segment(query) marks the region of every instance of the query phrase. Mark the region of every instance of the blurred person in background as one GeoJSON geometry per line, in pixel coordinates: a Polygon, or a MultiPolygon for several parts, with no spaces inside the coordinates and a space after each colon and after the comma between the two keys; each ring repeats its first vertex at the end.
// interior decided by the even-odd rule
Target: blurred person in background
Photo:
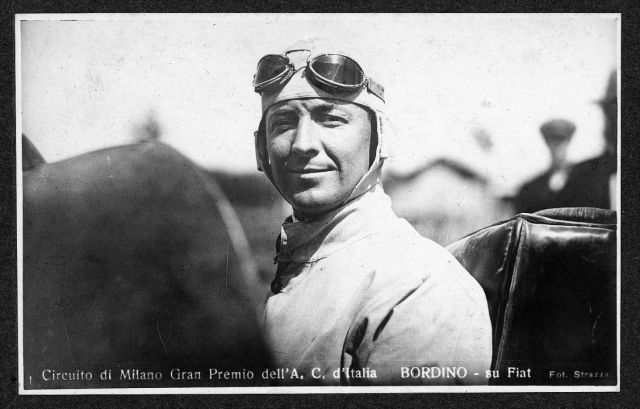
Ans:
{"type": "Polygon", "coordinates": [[[255,139],[258,166],[293,209],[293,214],[286,219],[277,242],[277,270],[265,308],[263,330],[276,367],[296,370],[297,377],[285,379],[283,383],[345,385],[372,384],[482,384],[491,360],[491,329],[486,298],[480,286],[446,249],[418,234],[407,221],[396,216],[381,183],[381,167],[387,155],[388,131],[383,88],[372,79],[370,68],[351,52],[344,52],[344,42],[337,45],[321,40],[310,39],[298,42],[281,54],[268,54],[259,61],[253,89],[261,95],[262,117],[255,139]],[[418,367],[450,368],[448,376],[409,377],[409,369],[418,367]]]}
{"type": "Polygon", "coordinates": [[[617,114],[618,110],[617,87],[617,75],[615,71],[610,74],[604,97],[597,102],[603,110],[604,118],[604,150],[600,156],[575,164],[568,177],[564,193],[569,199],[566,206],[583,206],[617,210],[619,205],[616,201],[617,193],[617,114]]]}
{"type": "Polygon", "coordinates": [[[556,120],[548,122],[542,126],[541,130],[550,149],[552,158],[552,165],[550,170],[522,187],[515,201],[516,212],[533,212],[547,208],[568,207],[591,207],[616,210],[617,182],[617,77],[616,72],[611,72],[604,97],[596,102],[603,108],[604,120],[604,152],[599,156],[570,166],[565,162],[566,148],[575,129],[568,121],[556,120]]]}
{"type": "Polygon", "coordinates": [[[570,164],[567,160],[567,150],[576,128],[572,122],[564,119],[554,119],[546,122],[540,127],[540,131],[549,150],[551,158],[551,165],[548,170],[522,186],[516,197],[514,205],[517,213],[530,213],[549,208],[566,207],[571,199],[567,195],[565,189],[570,170],[570,164]]]}

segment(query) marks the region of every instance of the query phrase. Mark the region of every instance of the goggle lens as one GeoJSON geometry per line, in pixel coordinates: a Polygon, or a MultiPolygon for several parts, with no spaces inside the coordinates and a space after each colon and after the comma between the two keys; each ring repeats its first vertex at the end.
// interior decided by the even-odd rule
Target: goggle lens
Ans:
{"type": "MultiPolygon", "coordinates": [[[[316,86],[329,89],[334,92],[352,92],[366,84],[367,90],[384,101],[384,88],[370,78],[366,78],[362,69],[357,62],[350,58],[339,54],[322,54],[307,62],[309,78],[316,86]]],[[[257,71],[254,77],[253,85],[256,92],[261,93],[267,89],[284,84],[297,69],[286,55],[269,54],[263,57],[258,63],[257,71]]]]}
{"type": "Polygon", "coordinates": [[[254,79],[254,87],[257,87],[264,83],[266,83],[282,76],[288,71],[289,67],[288,65],[289,61],[286,57],[279,55],[267,55],[259,61],[256,75],[254,79]]]}
{"type": "Polygon", "coordinates": [[[341,85],[349,87],[358,87],[362,85],[364,81],[364,73],[360,66],[353,60],[345,56],[334,54],[320,55],[310,62],[310,66],[314,73],[323,79],[341,85]]]}

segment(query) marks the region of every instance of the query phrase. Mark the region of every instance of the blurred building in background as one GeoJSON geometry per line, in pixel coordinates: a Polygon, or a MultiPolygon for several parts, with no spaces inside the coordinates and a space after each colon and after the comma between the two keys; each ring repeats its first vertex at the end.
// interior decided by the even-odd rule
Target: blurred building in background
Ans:
{"type": "Polygon", "coordinates": [[[511,209],[502,201],[492,194],[489,179],[469,165],[452,158],[440,157],[429,161],[407,174],[394,173],[392,170],[386,173],[384,182],[385,190],[392,198],[393,208],[399,217],[405,218],[411,224],[424,236],[442,245],[446,245],[472,232],[509,216],[511,209]]]}

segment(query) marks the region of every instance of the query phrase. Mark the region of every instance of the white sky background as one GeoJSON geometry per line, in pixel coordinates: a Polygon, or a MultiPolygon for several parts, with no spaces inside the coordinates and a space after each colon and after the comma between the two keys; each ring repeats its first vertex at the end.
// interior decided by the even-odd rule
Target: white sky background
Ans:
{"type": "Polygon", "coordinates": [[[555,116],[570,119],[578,126],[569,150],[569,160],[577,161],[599,154],[603,148],[601,108],[592,102],[604,95],[608,74],[619,62],[618,15],[394,15],[380,14],[268,15],[248,14],[240,15],[111,15],[67,16],[87,21],[55,21],[61,17],[31,16],[21,23],[22,129],[49,162],[97,149],[132,142],[136,127],[143,124],[151,111],[156,112],[164,141],[205,167],[244,171],[256,170],[252,136],[260,118],[260,99],[250,86],[258,59],[266,53],[278,53],[298,39],[315,36],[345,38],[364,55],[363,69],[385,86],[388,112],[397,134],[394,160],[387,165],[403,172],[432,158],[444,155],[456,158],[489,175],[498,191],[507,192],[549,165],[548,153],[539,132],[540,123],[555,116]],[[495,147],[489,152],[481,150],[470,135],[481,128],[490,135],[495,147]]]}

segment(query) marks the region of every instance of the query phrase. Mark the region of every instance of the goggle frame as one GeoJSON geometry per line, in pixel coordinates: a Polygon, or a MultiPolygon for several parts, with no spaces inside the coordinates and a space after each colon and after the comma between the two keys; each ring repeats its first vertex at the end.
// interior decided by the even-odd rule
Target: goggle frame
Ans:
{"type": "MultiPolygon", "coordinates": [[[[356,61],[349,57],[341,54],[333,53],[325,53],[314,56],[314,58],[307,58],[305,69],[310,73],[309,78],[312,83],[322,89],[333,92],[340,93],[351,93],[364,87],[379,98],[384,102],[384,88],[378,83],[365,75],[364,71],[356,61]],[[313,67],[314,62],[323,57],[330,57],[332,56],[338,56],[345,59],[355,66],[359,71],[362,78],[361,82],[357,84],[345,84],[334,81],[325,77],[317,72],[313,67]]],[[[265,58],[275,58],[282,59],[282,64],[283,71],[271,78],[258,83],[256,81],[258,73],[254,75],[253,83],[254,91],[260,94],[278,85],[283,86],[300,68],[296,70],[295,65],[287,55],[288,54],[295,51],[310,51],[308,50],[290,50],[285,55],[279,54],[267,54],[260,59],[257,65],[258,69],[265,58]]]]}

